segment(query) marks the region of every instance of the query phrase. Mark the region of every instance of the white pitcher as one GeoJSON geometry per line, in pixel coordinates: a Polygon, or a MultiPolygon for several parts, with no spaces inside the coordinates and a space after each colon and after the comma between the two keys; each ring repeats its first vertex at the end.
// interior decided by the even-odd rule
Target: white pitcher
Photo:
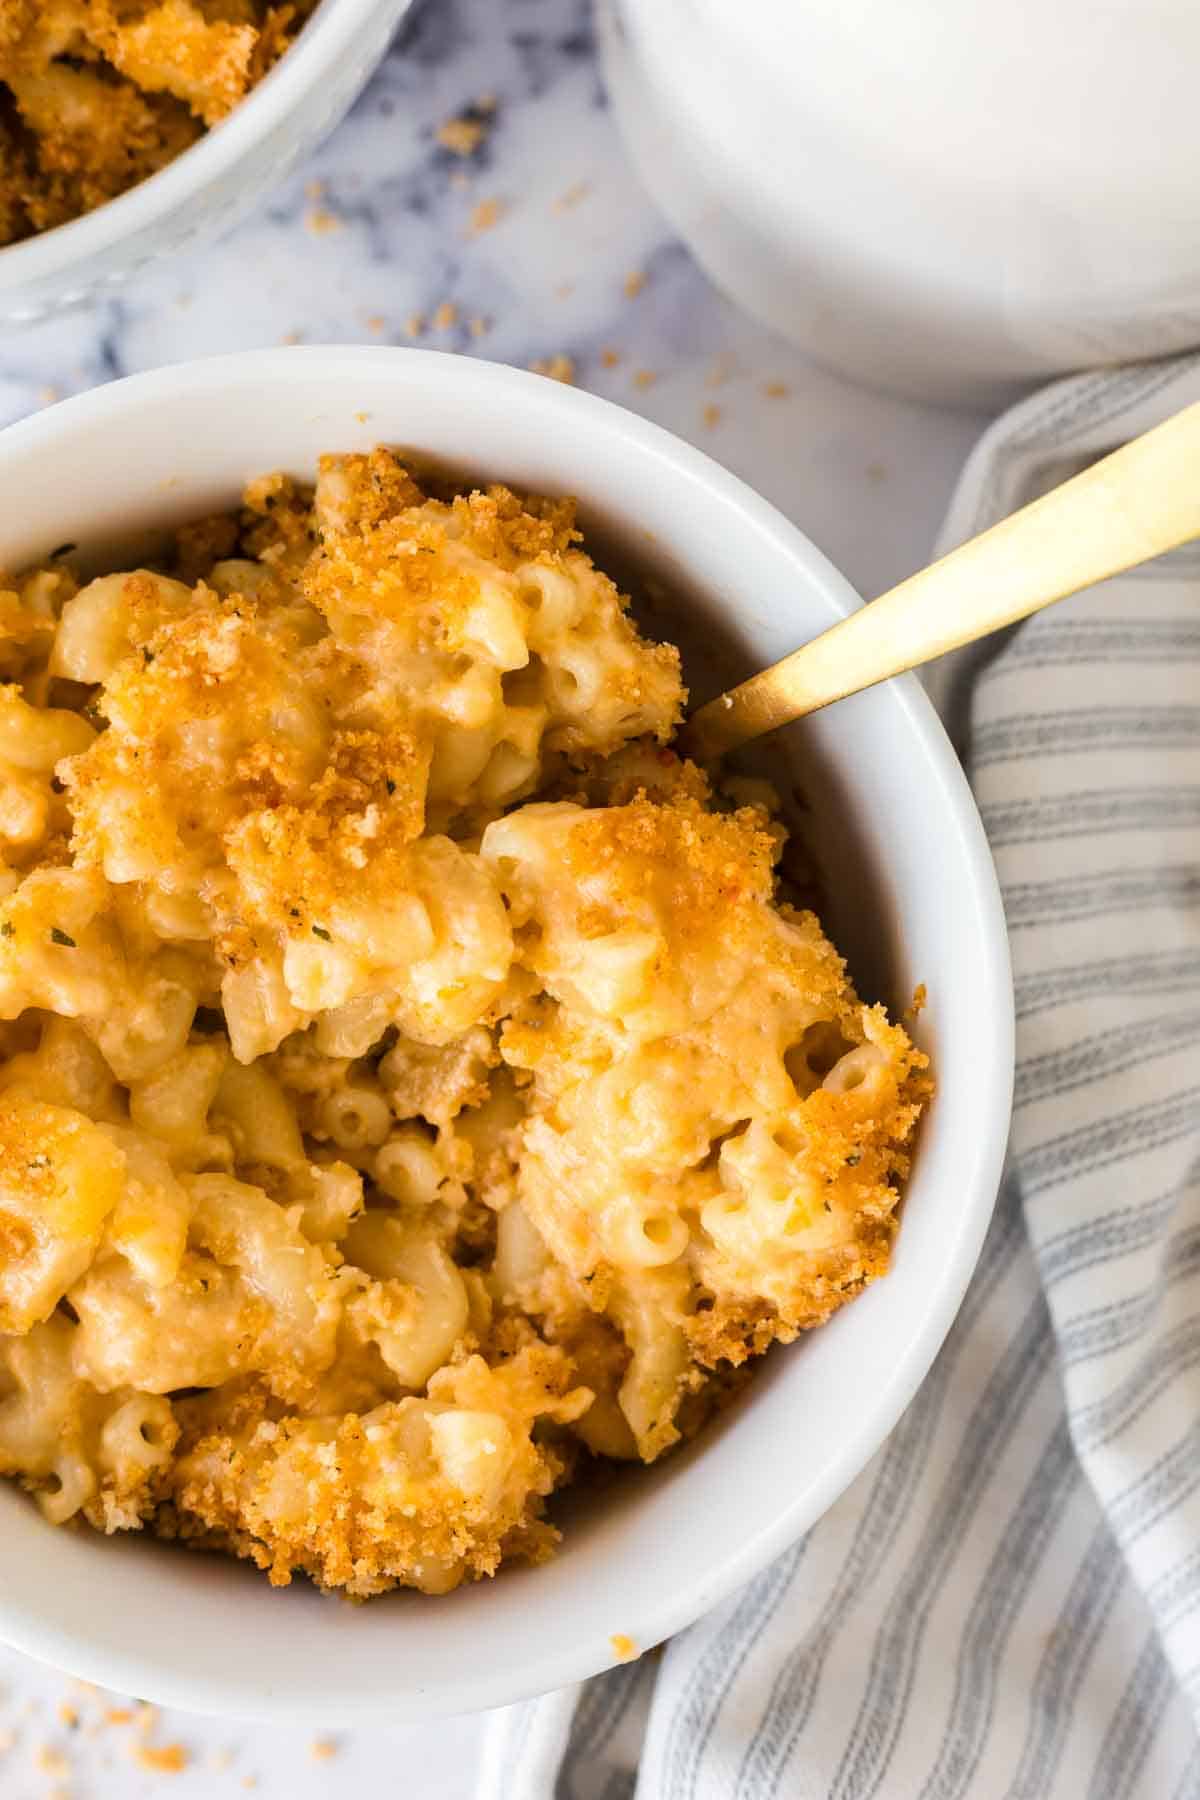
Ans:
{"type": "Polygon", "coordinates": [[[649,188],[717,283],[750,311],[821,360],[871,383],[959,403],[993,403],[1024,382],[1068,369],[1164,354],[1200,342],[1200,0],[600,0],[602,38],[615,110],[649,188]]]}

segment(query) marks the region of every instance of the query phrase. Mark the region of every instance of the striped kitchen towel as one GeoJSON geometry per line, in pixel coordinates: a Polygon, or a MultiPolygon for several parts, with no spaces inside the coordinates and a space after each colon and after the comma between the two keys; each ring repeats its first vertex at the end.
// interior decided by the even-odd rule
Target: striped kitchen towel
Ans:
{"type": "MultiPolygon", "coordinates": [[[[594,1681],[496,1714],[487,1745],[482,1800],[1005,1800],[1200,1800],[1200,554],[1193,548],[1075,598],[933,670],[929,685],[965,758],[994,851],[1008,912],[1016,983],[1018,1062],[1009,1169],[982,1258],[956,1324],[918,1397],[872,1464],[819,1524],[751,1585],[664,1649],[594,1681]]],[[[1200,394],[1200,357],[1060,382],[989,429],[966,467],[942,538],[948,548],[1200,394]]]]}

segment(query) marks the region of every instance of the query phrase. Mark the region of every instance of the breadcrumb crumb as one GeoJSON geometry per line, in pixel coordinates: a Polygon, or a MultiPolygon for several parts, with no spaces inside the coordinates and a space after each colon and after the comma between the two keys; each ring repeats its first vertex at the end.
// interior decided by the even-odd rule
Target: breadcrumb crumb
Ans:
{"type": "Polygon", "coordinates": [[[636,370],[633,376],[633,384],[640,389],[647,389],[655,385],[658,377],[656,372],[644,368],[636,370]]]}
{"type": "Polygon", "coordinates": [[[553,203],[553,210],[559,213],[573,209],[591,193],[591,183],[582,180],[574,183],[555,199],[553,203]]]}
{"type": "Polygon", "coordinates": [[[310,1759],[316,1762],[320,1762],[330,1760],[338,1754],[339,1746],[335,1741],[327,1738],[318,1738],[313,1740],[309,1748],[310,1759]]]}
{"type": "Polygon", "coordinates": [[[495,198],[487,198],[478,202],[471,212],[469,223],[469,228],[471,236],[479,236],[494,228],[504,216],[507,210],[506,202],[495,198]]]}
{"type": "Polygon", "coordinates": [[[613,1652],[619,1661],[624,1662],[636,1659],[639,1654],[638,1648],[634,1640],[625,1633],[615,1633],[610,1638],[610,1644],[613,1652]]]}
{"type": "Polygon", "coordinates": [[[763,394],[769,398],[785,398],[789,396],[790,390],[788,384],[780,380],[769,380],[763,384],[763,394]]]}
{"type": "Polygon", "coordinates": [[[445,121],[436,129],[435,136],[437,143],[455,155],[465,157],[472,155],[486,136],[486,128],[482,120],[459,115],[445,121]]]}
{"type": "Polygon", "coordinates": [[[532,372],[569,384],[573,383],[577,368],[572,357],[562,353],[557,353],[549,357],[538,359],[529,365],[532,372]]]}
{"type": "Polygon", "coordinates": [[[625,296],[630,299],[637,298],[646,286],[647,276],[643,270],[635,270],[628,273],[624,278],[623,289],[625,296]]]}
{"type": "Polygon", "coordinates": [[[162,1746],[153,1746],[137,1743],[129,1747],[132,1760],[148,1772],[163,1774],[179,1774],[186,1768],[190,1760],[189,1754],[183,1745],[178,1743],[162,1746]]]}
{"type": "Polygon", "coordinates": [[[710,429],[715,428],[720,422],[723,416],[721,407],[711,403],[704,406],[702,413],[702,421],[705,428],[710,429]]]}
{"type": "Polygon", "coordinates": [[[458,307],[454,302],[445,301],[438,306],[433,315],[431,322],[432,328],[437,331],[445,331],[453,328],[458,320],[458,307]]]}

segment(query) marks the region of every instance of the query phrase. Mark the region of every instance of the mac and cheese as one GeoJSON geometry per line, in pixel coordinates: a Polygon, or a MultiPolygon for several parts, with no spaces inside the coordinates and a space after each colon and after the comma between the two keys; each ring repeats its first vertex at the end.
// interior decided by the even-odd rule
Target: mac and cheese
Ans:
{"type": "Polygon", "coordinates": [[[166,566],[78,582],[63,561],[0,585],[0,1252],[0,1471],[18,1477],[51,1518],[153,1533],[250,1557],[280,1583],[299,1572],[362,1597],[401,1583],[436,1593],[554,1544],[545,1502],[590,1453],[651,1461],[703,1421],[747,1357],[819,1323],[886,1269],[910,1140],[927,1087],[921,1055],[881,1008],[862,1005],[816,919],[776,894],[782,831],[762,785],[732,780],[722,792],[667,747],[684,702],[677,653],[639,636],[615,587],[582,550],[571,506],[492,490],[431,498],[390,452],[324,459],[314,493],[281,476],[252,483],[240,513],[185,528],[166,566]]]}
{"type": "Polygon", "coordinates": [[[286,49],[316,0],[0,0],[0,246],[49,229],[105,203],[160,169],[228,114],[286,49]]]}

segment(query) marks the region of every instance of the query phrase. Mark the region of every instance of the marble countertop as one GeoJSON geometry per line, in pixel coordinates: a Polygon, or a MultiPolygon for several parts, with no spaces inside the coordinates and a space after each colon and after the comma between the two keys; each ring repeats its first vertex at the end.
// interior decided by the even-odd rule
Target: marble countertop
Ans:
{"type": "MultiPolygon", "coordinates": [[[[193,356],[288,342],[418,343],[522,365],[568,358],[577,383],[630,407],[700,445],[792,516],[867,595],[887,586],[925,561],[956,474],[983,421],[869,393],[815,367],[722,301],[640,189],[608,114],[592,39],[589,0],[420,0],[385,64],[342,128],[234,236],[151,273],[96,307],[23,332],[10,329],[0,347],[0,425],[104,380],[193,356]],[[480,144],[465,157],[438,142],[437,128],[481,99],[495,100],[480,144]]],[[[329,1736],[240,1727],[179,1715],[121,1720],[130,1698],[91,1693],[0,1649],[0,1794],[10,1800],[138,1800],[159,1792],[215,1800],[252,1791],[269,1800],[340,1794],[359,1800],[465,1800],[472,1788],[482,1721],[329,1736]],[[157,1773],[143,1752],[179,1745],[187,1760],[181,1774],[157,1773]]]]}

